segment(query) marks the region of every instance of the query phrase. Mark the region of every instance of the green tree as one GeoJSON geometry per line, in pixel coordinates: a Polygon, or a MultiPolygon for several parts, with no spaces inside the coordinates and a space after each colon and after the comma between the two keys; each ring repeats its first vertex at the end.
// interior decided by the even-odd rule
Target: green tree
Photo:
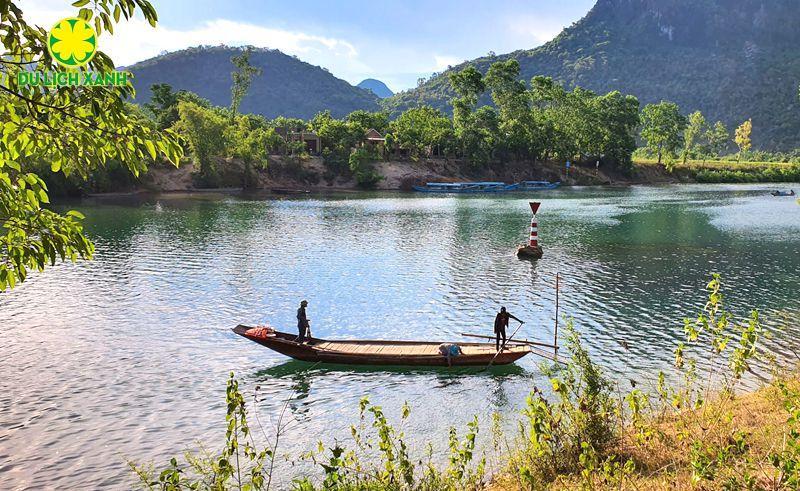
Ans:
{"type": "Polygon", "coordinates": [[[257,187],[257,176],[253,169],[265,169],[268,162],[268,149],[279,148],[282,142],[281,138],[275,133],[274,129],[269,127],[261,121],[261,117],[251,115],[237,116],[232,124],[228,124],[224,130],[224,141],[226,145],[226,153],[230,156],[241,160],[244,166],[242,185],[244,189],[257,187]]]}
{"type": "MultiPolygon", "coordinates": [[[[135,94],[132,86],[35,87],[17,84],[17,73],[22,70],[60,71],[49,53],[46,30],[28,23],[17,1],[0,1],[0,36],[5,52],[0,61],[4,75],[0,84],[0,123],[4,127],[0,139],[0,290],[4,290],[24,280],[30,270],[41,270],[59,260],[90,259],[95,249],[84,233],[81,214],[73,211],[62,214],[46,208],[49,198],[45,183],[33,170],[38,162],[48,163],[52,172],[84,177],[111,161],[123,162],[134,175],[145,171],[148,162],[164,158],[177,166],[183,153],[177,137],[169,131],[159,131],[151,125],[144,125],[129,115],[125,100],[135,94]]],[[[100,42],[113,32],[114,26],[123,16],[127,21],[138,12],[154,27],[157,22],[157,13],[148,0],[95,0],[88,9],[88,0],[79,0],[73,4],[80,7],[75,16],[94,24],[100,42]]],[[[102,52],[98,52],[85,68],[95,73],[115,70],[114,62],[102,52]]]]}
{"type": "Polygon", "coordinates": [[[486,87],[482,75],[474,66],[471,65],[459,72],[454,72],[449,75],[449,80],[452,87],[458,96],[452,100],[453,108],[453,118],[457,133],[467,128],[470,122],[470,117],[476,105],[481,94],[485,91],[486,87]]]}
{"type": "Polygon", "coordinates": [[[602,156],[628,173],[632,168],[632,155],[636,147],[636,140],[635,135],[636,129],[640,122],[639,109],[639,100],[634,96],[621,94],[620,92],[615,91],[596,99],[596,110],[599,111],[601,124],[596,127],[600,132],[599,137],[599,144],[597,156],[602,156]]]}
{"type": "Polygon", "coordinates": [[[706,120],[700,111],[696,111],[689,116],[687,125],[684,131],[683,163],[685,164],[693,151],[697,145],[698,139],[707,131],[706,127],[707,125],[706,120]]]}
{"type": "Polygon", "coordinates": [[[721,121],[717,121],[713,127],[708,129],[705,134],[705,138],[708,146],[709,152],[716,157],[720,157],[722,153],[725,149],[730,139],[730,133],[725,125],[721,121]]]}
{"type": "Polygon", "coordinates": [[[417,108],[413,108],[406,111],[390,124],[390,128],[392,140],[401,148],[408,150],[414,156],[419,156],[436,147],[442,152],[446,153],[451,150],[454,145],[453,127],[451,121],[439,111],[429,106],[422,106],[417,108]]]}
{"type": "Polygon", "coordinates": [[[233,118],[237,113],[242,100],[249,90],[254,76],[260,76],[263,71],[259,68],[255,67],[250,64],[250,56],[253,48],[248,46],[238,55],[231,57],[231,61],[236,68],[231,74],[233,83],[231,89],[231,118],[233,118]]]}
{"type": "Polygon", "coordinates": [[[382,111],[378,112],[371,112],[364,110],[357,110],[352,112],[345,118],[345,122],[353,126],[363,133],[364,133],[370,129],[374,129],[382,134],[387,130],[389,123],[389,117],[388,113],[382,111]]]}
{"type": "Polygon", "coordinates": [[[203,107],[210,108],[212,103],[194,93],[183,90],[174,92],[171,85],[163,83],[151,85],[151,90],[152,94],[150,102],[143,105],[160,130],[170,128],[179,118],[177,107],[179,101],[193,102],[198,105],[203,107]]]}
{"type": "Polygon", "coordinates": [[[178,105],[179,120],[174,127],[187,143],[193,160],[200,166],[199,172],[200,186],[215,187],[219,185],[219,175],[214,159],[224,153],[226,145],[225,138],[225,131],[230,122],[219,111],[212,108],[204,108],[194,103],[181,101],[178,105]]]}
{"type": "Polygon", "coordinates": [[[664,152],[672,157],[681,144],[682,133],[686,125],[685,117],[681,115],[678,105],[671,102],[663,101],[662,102],[645,106],[642,112],[642,129],[641,136],[647,143],[648,148],[656,153],[658,157],[658,163],[661,164],[664,152]]]}
{"type": "Polygon", "coordinates": [[[752,134],[752,120],[750,119],[740,125],[735,132],[734,141],[739,149],[738,158],[741,162],[742,154],[749,151],[752,146],[751,136],[752,134]]]}

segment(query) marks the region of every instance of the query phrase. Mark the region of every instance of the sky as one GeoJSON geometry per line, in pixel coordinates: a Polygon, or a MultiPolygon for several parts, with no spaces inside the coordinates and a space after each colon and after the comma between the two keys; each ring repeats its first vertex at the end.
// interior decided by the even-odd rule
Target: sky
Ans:
{"type": "MultiPolygon", "coordinates": [[[[154,29],[140,17],[116,27],[113,37],[104,32],[99,39],[100,49],[110,55],[117,65],[124,66],[153,57],[164,51],[173,51],[192,46],[225,44],[233,46],[249,45],[278,49],[309,63],[326,68],[336,76],[355,84],[366,78],[375,78],[383,81],[395,92],[416,86],[417,80],[461,62],[494,52],[499,54],[521,49],[529,49],[545,43],[588,12],[596,0],[507,0],[502,2],[487,0],[445,0],[433,1],[411,0],[301,0],[151,0],[159,15],[159,25],[154,29]]],[[[27,19],[48,29],[57,21],[77,13],[70,0],[22,0],[18,3],[27,19]]]]}

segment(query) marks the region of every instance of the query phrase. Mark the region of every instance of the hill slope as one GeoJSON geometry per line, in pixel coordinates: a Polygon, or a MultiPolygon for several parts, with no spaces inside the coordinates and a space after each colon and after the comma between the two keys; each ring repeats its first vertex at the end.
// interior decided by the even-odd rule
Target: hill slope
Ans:
{"type": "Polygon", "coordinates": [[[366,79],[360,82],[357,87],[370,91],[380,98],[386,98],[390,97],[395,94],[382,81],[369,78],[371,79],[366,79]]]}
{"type": "MultiPolygon", "coordinates": [[[[329,109],[335,117],[341,117],[356,109],[379,110],[378,99],[373,93],[353,86],[343,80],[336,78],[324,69],[301,61],[276,50],[255,49],[250,58],[251,64],[262,69],[262,75],[254,78],[250,91],[242,102],[240,111],[261,114],[269,118],[280,116],[311,118],[318,112],[329,109]]],[[[196,93],[217,105],[226,106],[230,105],[231,89],[231,71],[235,68],[230,61],[230,57],[240,52],[241,48],[219,47],[197,47],[165,54],[136,64],[126,68],[134,74],[134,85],[137,91],[136,102],[142,104],[150,99],[150,85],[157,83],[168,83],[175,89],[185,89],[196,93]]]]}
{"type": "MultiPolygon", "coordinates": [[[[732,129],[746,119],[753,117],[755,145],[763,148],[784,149],[800,146],[800,107],[797,96],[800,79],[800,32],[796,28],[800,20],[800,7],[796,0],[598,0],[593,9],[581,20],[565,30],[552,41],[536,49],[519,51],[500,56],[480,58],[471,62],[483,71],[493,62],[513,57],[520,61],[522,77],[527,81],[535,75],[549,75],[569,86],[579,85],[600,92],[618,90],[638,96],[643,105],[665,99],[677,102],[686,113],[699,109],[711,120],[722,120],[732,129]]],[[[417,89],[401,93],[383,102],[386,108],[396,112],[423,102],[449,111],[450,90],[446,72],[434,77],[417,89]]]]}

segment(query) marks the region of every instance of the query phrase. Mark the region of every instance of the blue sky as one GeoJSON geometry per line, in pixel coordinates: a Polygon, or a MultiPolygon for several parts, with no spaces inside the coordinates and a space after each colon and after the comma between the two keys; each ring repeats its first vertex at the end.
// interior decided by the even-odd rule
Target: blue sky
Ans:
{"type": "MultiPolygon", "coordinates": [[[[153,30],[140,19],[116,30],[113,37],[100,40],[102,49],[110,54],[118,64],[125,65],[151,57],[165,50],[170,51],[200,44],[252,45],[279,49],[310,63],[325,67],[335,75],[354,84],[365,78],[376,78],[384,81],[395,91],[414,87],[418,79],[457,63],[492,52],[501,53],[538,46],[555,36],[560,30],[581,18],[592,6],[595,0],[461,1],[447,0],[434,2],[417,0],[354,1],[200,0],[151,0],[159,13],[159,27],[153,30]]],[[[73,11],[68,0],[22,0],[21,6],[29,16],[46,27],[73,11]]]]}

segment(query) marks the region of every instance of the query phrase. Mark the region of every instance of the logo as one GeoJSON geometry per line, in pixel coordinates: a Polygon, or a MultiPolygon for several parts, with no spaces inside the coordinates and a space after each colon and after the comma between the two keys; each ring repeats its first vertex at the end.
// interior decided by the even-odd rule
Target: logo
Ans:
{"type": "Polygon", "coordinates": [[[53,87],[72,86],[127,86],[130,75],[128,72],[114,71],[95,72],[81,69],[94,58],[98,48],[96,31],[89,23],[82,19],[76,18],[65,18],[56,23],[49,32],[47,39],[47,47],[54,61],[66,69],[65,71],[35,71],[21,70],[17,72],[17,82],[20,87],[27,86],[53,87]]]}
{"type": "Polygon", "coordinates": [[[55,61],[66,68],[78,68],[91,61],[97,51],[97,36],[92,26],[82,19],[74,18],[66,18],[56,23],[50,31],[48,38],[48,50],[55,61]]]}

